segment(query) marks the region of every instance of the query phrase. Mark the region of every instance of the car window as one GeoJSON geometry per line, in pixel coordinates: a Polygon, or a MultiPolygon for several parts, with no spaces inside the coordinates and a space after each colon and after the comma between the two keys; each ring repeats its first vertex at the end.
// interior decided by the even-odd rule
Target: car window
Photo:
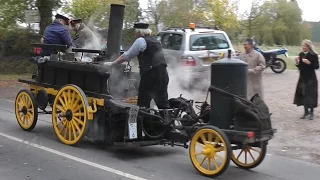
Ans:
{"type": "Polygon", "coordinates": [[[191,35],[190,38],[190,51],[213,50],[221,49],[225,49],[229,48],[229,44],[224,34],[220,33],[213,33],[211,34],[201,34],[191,35]]]}
{"type": "Polygon", "coordinates": [[[179,50],[181,49],[182,44],[182,40],[183,36],[181,34],[167,33],[165,35],[164,33],[161,37],[162,48],[164,49],[179,50]]]}

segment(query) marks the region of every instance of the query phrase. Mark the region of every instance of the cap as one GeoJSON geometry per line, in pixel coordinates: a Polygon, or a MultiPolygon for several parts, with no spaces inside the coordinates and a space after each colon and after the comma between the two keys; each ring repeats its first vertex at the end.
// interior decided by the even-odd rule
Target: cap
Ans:
{"type": "Polygon", "coordinates": [[[135,23],[134,26],[135,29],[148,29],[149,25],[150,24],[144,23],[135,23]]]}
{"type": "Polygon", "coordinates": [[[69,25],[69,21],[70,19],[65,16],[64,16],[60,14],[57,14],[56,13],[55,18],[59,19],[63,19],[66,23],[66,25],[69,25]]]}
{"type": "Polygon", "coordinates": [[[82,22],[82,19],[80,18],[76,19],[74,19],[70,21],[71,24],[80,23],[82,22]]]}

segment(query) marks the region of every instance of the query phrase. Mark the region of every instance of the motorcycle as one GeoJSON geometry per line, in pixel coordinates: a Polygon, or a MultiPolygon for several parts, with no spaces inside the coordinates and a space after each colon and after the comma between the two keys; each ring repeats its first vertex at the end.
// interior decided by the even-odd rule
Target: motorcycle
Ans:
{"type": "Polygon", "coordinates": [[[287,65],[285,61],[282,58],[276,57],[283,54],[285,57],[289,58],[288,53],[288,49],[284,48],[270,50],[264,51],[257,47],[256,48],[256,44],[254,41],[254,49],[259,52],[263,55],[266,61],[266,66],[271,68],[271,70],[275,73],[281,73],[285,71],[287,67],[287,65]]]}

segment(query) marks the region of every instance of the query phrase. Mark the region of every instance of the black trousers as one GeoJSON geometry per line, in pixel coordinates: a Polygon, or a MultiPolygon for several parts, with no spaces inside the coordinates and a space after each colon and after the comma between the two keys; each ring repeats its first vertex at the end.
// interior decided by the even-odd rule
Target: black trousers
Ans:
{"type": "Polygon", "coordinates": [[[167,89],[168,89],[169,78],[167,70],[165,65],[161,65],[159,66],[154,68],[142,74],[141,77],[139,88],[137,105],[141,107],[151,108],[150,107],[150,101],[153,99],[159,109],[168,109],[170,108],[168,100],[168,93],[167,89]]]}

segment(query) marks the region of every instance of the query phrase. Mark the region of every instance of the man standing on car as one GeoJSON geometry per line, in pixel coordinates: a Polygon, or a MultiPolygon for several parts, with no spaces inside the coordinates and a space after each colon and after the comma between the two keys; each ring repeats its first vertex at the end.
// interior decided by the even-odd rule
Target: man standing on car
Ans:
{"type": "Polygon", "coordinates": [[[247,93],[247,97],[249,100],[256,94],[258,94],[263,100],[262,73],[265,68],[266,68],[266,64],[265,59],[260,53],[255,50],[254,49],[253,39],[248,39],[243,43],[245,51],[244,53],[240,54],[240,59],[248,64],[248,76],[247,93]]]}
{"type": "MultiPolygon", "coordinates": [[[[46,28],[44,32],[42,43],[43,41],[43,44],[50,44],[67,45],[68,49],[70,47],[72,47],[72,42],[71,37],[68,30],[66,26],[69,25],[69,18],[59,14],[58,14],[54,17],[56,18],[52,24],[47,27],[46,28]]],[[[52,51],[50,48],[47,48],[43,47],[41,52],[41,56],[50,56],[50,55],[52,51]]]]}
{"type": "Polygon", "coordinates": [[[165,60],[164,55],[160,41],[151,36],[152,31],[148,28],[150,24],[141,23],[137,23],[133,26],[136,30],[136,38],[137,38],[129,50],[119,57],[113,62],[106,62],[105,65],[113,65],[120,64],[125,61],[129,61],[137,56],[139,61],[140,74],[141,78],[139,88],[138,97],[138,101],[137,106],[150,108],[150,102],[153,98],[159,109],[166,109],[170,108],[168,100],[168,88],[169,78],[167,70],[167,64],[165,60]]]}

